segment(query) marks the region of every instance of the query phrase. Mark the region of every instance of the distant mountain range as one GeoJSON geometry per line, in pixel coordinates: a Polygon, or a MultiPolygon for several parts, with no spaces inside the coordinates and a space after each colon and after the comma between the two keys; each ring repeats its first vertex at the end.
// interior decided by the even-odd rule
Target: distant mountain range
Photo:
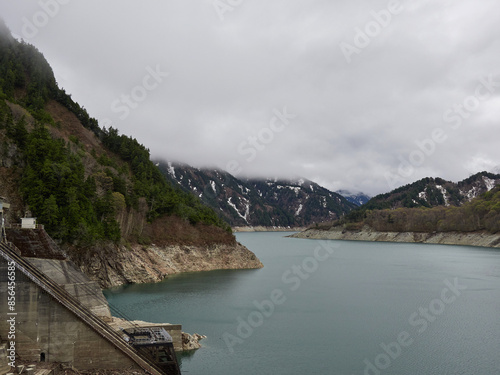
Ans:
{"type": "Polygon", "coordinates": [[[339,190],[335,192],[341,195],[349,201],[357,206],[360,206],[366,204],[371,198],[371,197],[363,193],[359,192],[360,193],[355,193],[345,190],[339,190]]]}
{"type": "MultiPolygon", "coordinates": [[[[482,172],[471,176],[465,180],[455,183],[438,178],[426,178],[373,198],[366,204],[335,221],[322,223],[311,228],[326,231],[335,229],[343,231],[366,232],[372,230],[380,232],[408,232],[433,234],[444,232],[486,232],[491,234],[500,233],[500,175],[486,172],[482,172]]],[[[499,242],[491,242],[494,246],[499,242]]],[[[320,236],[314,238],[324,238],[320,236]]]]}
{"type": "Polygon", "coordinates": [[[444,180],[440,178],[425,178],[408,185],[403,186],[388,193],[375,196],[362,207],[368,209],[381,209],[407,207],[405,208],[422,207],[451,206],[460,206],[468,202],[482,194],[491,190],[500,183],[500,175],[487,172],[480,172],[469,177],[457,183],[444,180]]]}
{"type": "Polygon", "coordinates": [[[319,222],[338,219],[360,205],[307,179],[289,180],[267,179],[240,179],[224,171],[215,169],[199,169],[184,164],[161,161],[156,164],[166,177],[186,191],[191,191],[205,203],[218,212],[229,223],[233,226],[297,227],[307,226],[319,222]]]}
{"type": "Polygon", "coordinates": [[[363,210],[448,206],[460,206],[486,192],[491,190],[500,183],[500,175],[487,172],[478,173],[462,181],[456,183],[439,178],[425,178],[387,193],[378,195],[372,198],[363,193],[355,193],[345,190],[333,192],[307,179],[289,180],[267,179],[240,179],[224,171],[216,169],[198,169],[185,164],[160,161],[158,165],[159,169],[171,182],[180,186],[183,190],[192,192],[216,211],[232,226],[297,227],[308,226],[316,223],[333,221],[362,206],[363,210]]]}

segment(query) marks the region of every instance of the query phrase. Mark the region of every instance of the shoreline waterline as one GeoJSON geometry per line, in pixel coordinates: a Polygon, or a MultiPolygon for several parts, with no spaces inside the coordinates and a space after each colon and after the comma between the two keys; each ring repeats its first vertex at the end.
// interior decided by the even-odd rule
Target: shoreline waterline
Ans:
{"type": "Polygon", "coordinates": [[[181,357],[183,371],[193,374],[213,373],[228,375],[237,371],[244,375],[260,372],[281,375],[292,373],[331,374],[363,374],[368,362],[373,366],[384,365],[384,347],[402,350],[381,373],[392,375],[421,373],[439,375],[445,372],[486,374],[493,373],[500,365],[500,360],[496,354],[500,339],[494,335],[500,328],[494,301],[500,300],[500,257],[496,249],[487,249],[437,245],[342,241],[324,241],[326,246],[332,245],[331,254],[321,248],[321,242],[284,237],[292,233],[259,233],[237,233],[237,240],[256,253],[266,266],[256,270],[215,271],[177,275],[161,283],[124,286],[121,290],[105,290],[108,301],[136,320],[182,322],[184,330],[208,335],[200,350],[181,357]],[[237,341],[226,341],[230,334],[237,341]],[[462,353],[460,358],[456,358],[457,351],[462,353]],[[298,360],[305,356],[309,361],[298,360]]]}

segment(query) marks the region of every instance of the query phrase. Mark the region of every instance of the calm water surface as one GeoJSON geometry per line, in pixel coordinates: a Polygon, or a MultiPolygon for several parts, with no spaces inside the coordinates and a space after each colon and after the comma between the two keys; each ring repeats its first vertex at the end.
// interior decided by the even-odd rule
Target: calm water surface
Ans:
{"type": "Polygon", "coordinates": [[[438,375],[500,375],[500,251],[469,247],[411,244],[303,240],[285,238],[286,233],[239,233],[236,238],[255,253],[266,266],[261,270],[219,271],[178,275],[156,284],[131,285],[104,291],[111,305],[129,318],[155,322],[181,323],[185,332],[205,334],[208,338],[202,341],[203,348],[181,358],[183,373],[196,375],[255,374],[414,375],[419,374],[438,375]]]}

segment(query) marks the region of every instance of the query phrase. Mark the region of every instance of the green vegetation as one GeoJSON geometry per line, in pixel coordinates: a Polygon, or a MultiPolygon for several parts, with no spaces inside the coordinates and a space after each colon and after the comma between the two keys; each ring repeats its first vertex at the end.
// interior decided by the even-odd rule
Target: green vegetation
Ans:
{"type": "Polygon", "coordinates": [[[360,230],[365,224],[378,231],[411,232],[440,232],[459,231],[463,232],[484,231],[495,233],[500,232],[500,186],[459,207],[454,206],[446,207],[442,206],[431,208],[405,208],[374,210],[363,207],[350,213],[344,218],[334,223],[333,226],[343,225],[349,230],[360,230]]]}
{"type": "Polygon", "coordinates": [[[413,183],[403,186],[388,193],[378,195],[374,197],[362,207],[366,209],[375,210],[402,207],[412,208],[417,207],[432,207],[445,204],[442,193],[433,184],[442,186],[450,195],[450,203],[453,205],[460,205],[460,193],[453,185],[442,179],[425,178],[413,183]],[[426,199],[419,196],[420,192],[425,192],[426,199]]]}
{"type": "Polygon", "coordinates": [[[148,214],[150,220],[165,214],[178,216],[189,220],[191,224],[201,223],[223,227],[230,232],[230,227],[221,220],[211,208],[202,204],[197,197],[169,184],[158,168],[151,162],[149,150],[132,138],[124,135],[119,135],[116,129],[103,130],[102,141],[105,146],[129,164],[133,175],[132,182],[133,188],[131,193],[127,193],[123,180],[114,182],[130,204],[137,205],[137,197],[146,197],[150,210],[148,214]]]}
{"type": "Polygon", "coordinates": [[[100,197],[97,193],[97,187],[94,177],[85,177],[84,168],[81,158],[76,154],[72,153],[63,140],[53,139],[45,126],[37,125],[33,131],[29,133],[24,153],[26,166],[24,170],[21,187],[24,200],[34,215],[45,225],[48,232],[56,238],[80,245],[90,245],[99,240],[110,240],[116,242],[120,239],[120,228],[115,218],[119,207],[115,202],[112,190],[105,191],[100,197]]]}
{"type": "Polygon", "coordinates": [[[484,178],[488,178],[494,180],[500,177],[492,173],[485,172],[481,172],[475,174],[464,180],[456,184],[439,178],[425,178],[408,185],[403,186],[388,193],[378,195],[374,197],[362,207],[365,210],[375,210],[388,209],[425,207],[429,208],[447,204],[454,206],[461,206],[466,200],[465,196],[460,193],[461,189],[466,191],[471,189],[476,182],[480,181],[484,178]],[[446,191],[447,201],[446,203],[443,194],[444,189],[446,191]],[[441,186],[440,190],[437,186],[441,186]]]}
{"type": "Polygon", "coordinates": [[[2,35],[0,39],[0,97],[19,104],[26,108],[35,119],[45,123],[54,123],[51,117],[45,110],[45,105],[48,100],[56,95],[59,90],[56,83],[52,70],[42,54],[34,47],[23,42],[20,43],[8,36],[2,35]]]}
{"type": "Polygon", "coordinates": [[[22,178],[20,188],[23,201],[40,223],[44,224],[50,236],[68,243],[83,246],[92,245],[99,241],[120,241],[122,233],[118,219],[123,213],[142,210],[141,201],[146,203],[146,217],[150,222],[161,216],[174,215],[186,220],[192,225],[201,224],[220,227],[231,233],[230,227],[218,217],[214,211],[203,204],[193,195],[172,187],[150,160],[149,150],[132,138],[119,134],[117,129],[101,129],[96,119],[91,118],[85,109],[73,101],[65,91],[58,88],[51,68],[41,53],[33,46],[14,40],[0,22],[0,137],[3,141],[2,152],[4,156],[13,146],[20,163],[15,167],[22,178]],[[50,101],[58,102],[77,117],[81,124],[92,131],[101,141],[100,149],[86,149],[74,133],[66,139],[55,137],[53,130],[61,128],[65,124],[56,124],[46,107],[50,101]],[[29,115],[16,119],[8,103],[19,104],[29,115]]]}
{"type": "Polygon", "coordinates": [[[70,95],[66,94],[65,90],[59,88],[55,79],[52,69],[42,53],[38,51],[35,47],[24,42],[18,42],[10,36],[10,32],[0,19],[0,99],[6,99],[23,107],[37,120],[42,123],[55,125],[51,116],[45,109],[46,104],[50,99],[55,100],[77,116],[82,125],[99,135],[101,130],[96,119],[90,117],[85,109],[71,99],[70,95]]]}

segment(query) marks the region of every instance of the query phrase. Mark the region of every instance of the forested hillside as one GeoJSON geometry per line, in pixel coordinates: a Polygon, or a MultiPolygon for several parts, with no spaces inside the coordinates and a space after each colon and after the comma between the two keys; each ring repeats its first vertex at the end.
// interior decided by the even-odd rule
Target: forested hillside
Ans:
{"type": "Polygon", "coordinates": [[[167,178],[187,191],[195,194],[205,203],[211,207],[233,226],[295,227],[302,227],[317,222],[336,219],[349,212],[357,206],[338,194],[330,191],[311,181],[304,179],[291,180],[238,178],[224,171],[215,169],[199,169],[184,164],[159,161],[159,168],[167,178]]]}
{"type": "Polygon", "coordinates": [[[343,226],[347,230],[361,230],[367,225],[372,229],[383,232],[468,232],[485,231],[491,233],[500,233],[500,185],[460,206],[445,206],[410,208],[402,207],[395,209],[372,209],[364,208],[354,211],[341,220],[320,225],[319,229],[328,229],[338,226],[343,226]]]}
{"type": "MultiPolygon", "coordinates": [[[[199,242],[204,232],[211,233],[211,239],[228,241],[231,229],[212,209],[202,204],[197,197],[169,183],[151,161],[148,149],[129,136],[121,135],[113,128],[105,129],[63,90],[58,87],[51,68],[43,56],[35,47],[15,40],[0,21],[0,174],[2,178],[0,194],[13,203],[9,218],[14,222],[27,213],[38,218],[52,237],[65,243],[83,246],[90,246],[100,241],[119,242],[123,239],[127,241],[151,242],[153,230],[147,230],[160,218],[170,217],[169,222],[177,222],[177,238],[189,241],[194,236],[199,242]],[[200,233],[186,237],[180,232],[191,225],[197,227],[200,233]]],[[[169,240],[176,241],[175,232],[169,240]]]]}
{"type": "Polygon", "coordinates": [[[364,210],[371,209],[401,208],[402,207],[410,208],[421,207],[450,206],[459,206],[484,193],[490,190],[496,185],[500,183],[500,175],[487,172],[481,172],[475,174],[460,182],[456,183],[439,178],[425,178],[410,184],[402,186],[390,192],[378,195],[369,200],[363,207],[364,210]]]}

